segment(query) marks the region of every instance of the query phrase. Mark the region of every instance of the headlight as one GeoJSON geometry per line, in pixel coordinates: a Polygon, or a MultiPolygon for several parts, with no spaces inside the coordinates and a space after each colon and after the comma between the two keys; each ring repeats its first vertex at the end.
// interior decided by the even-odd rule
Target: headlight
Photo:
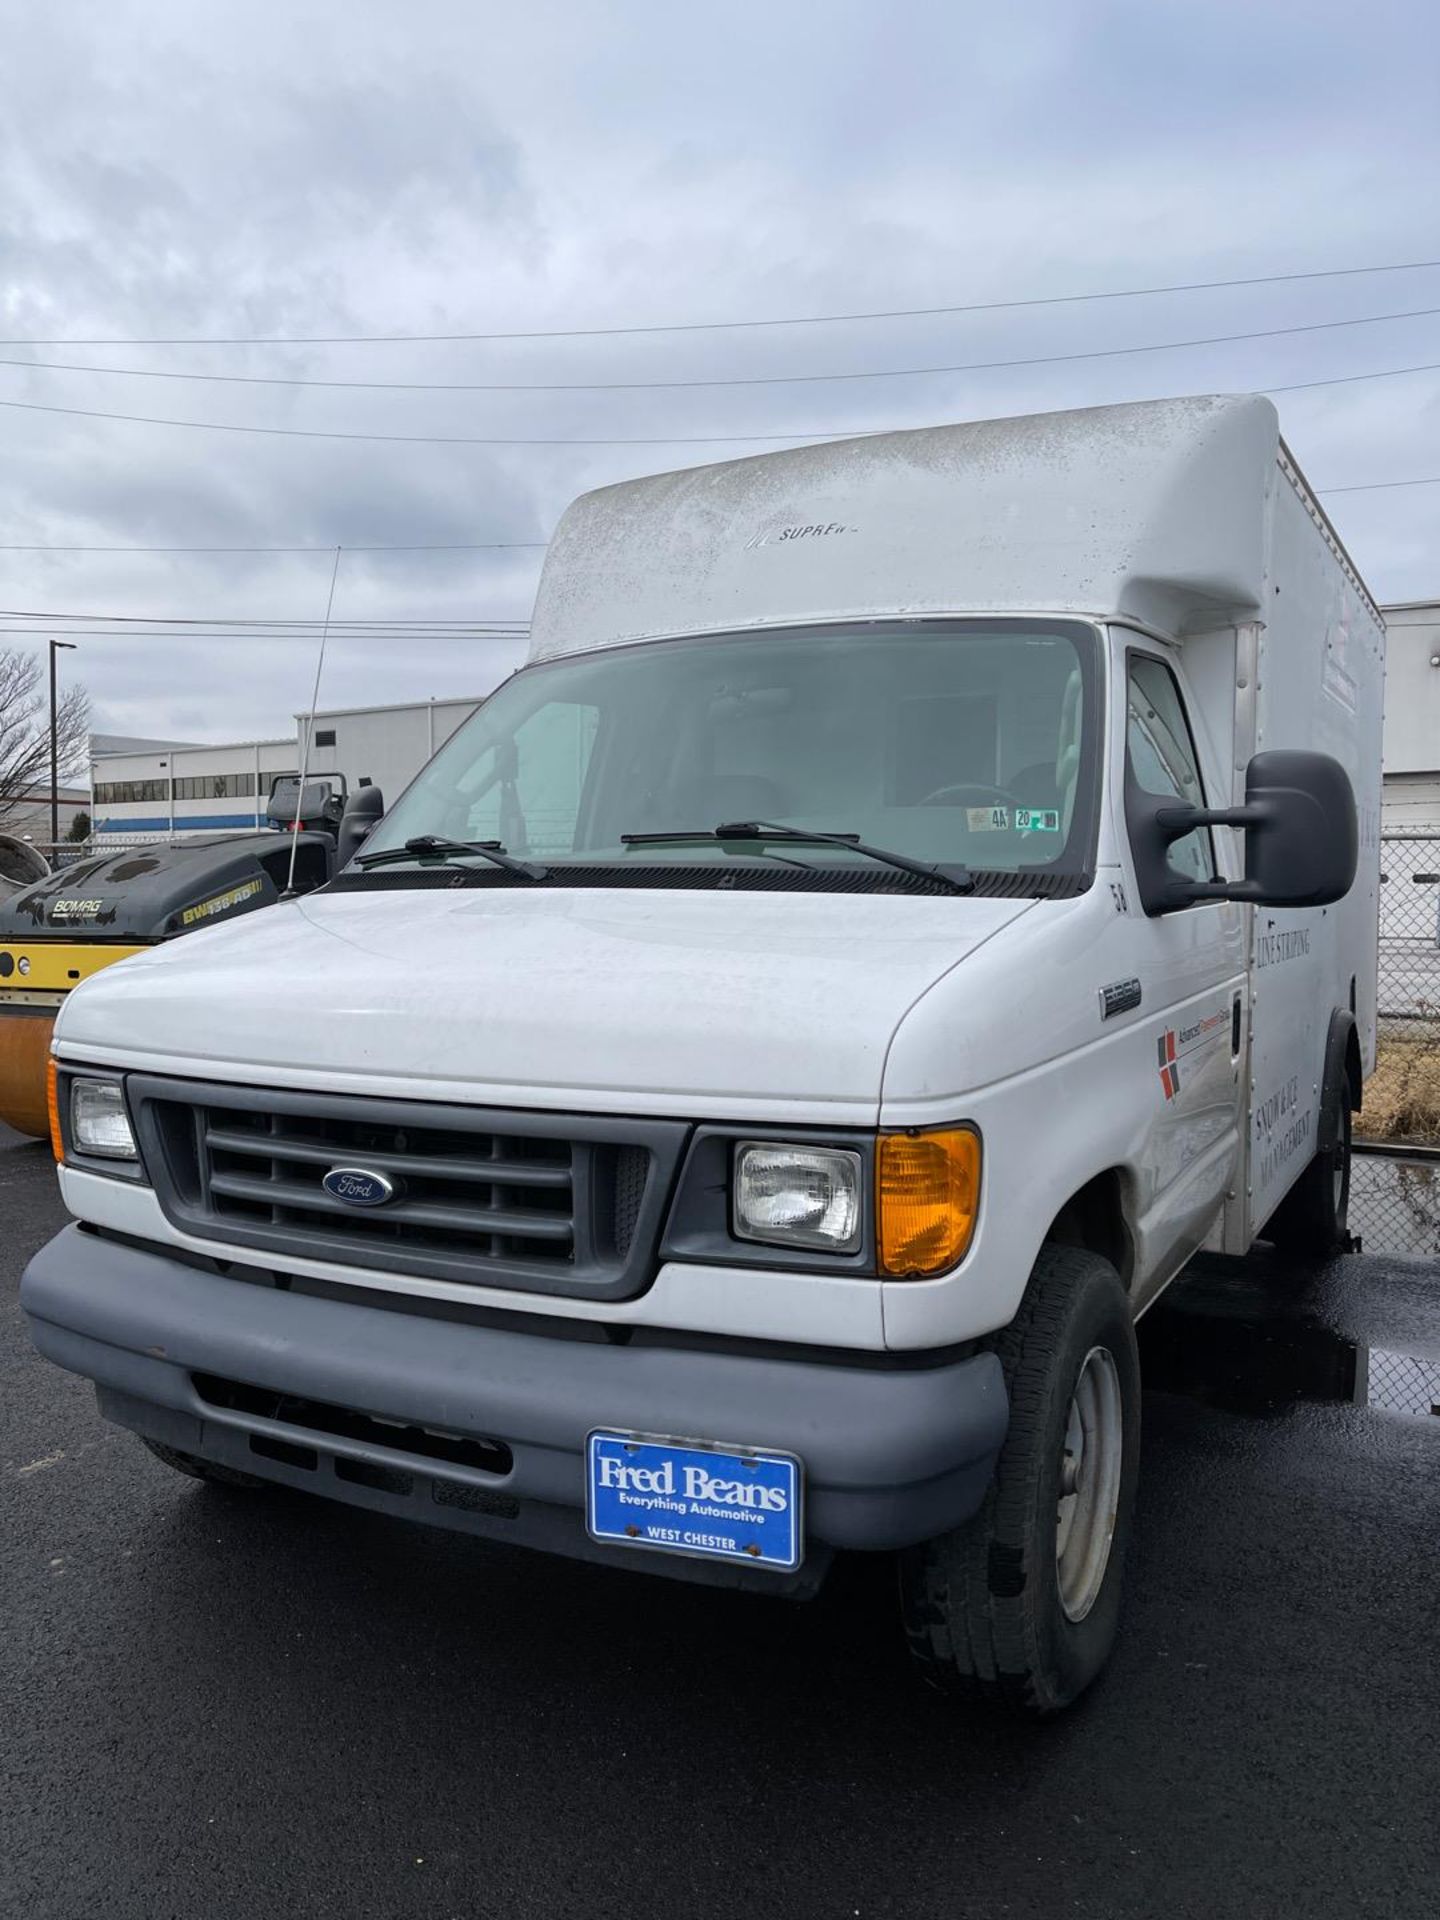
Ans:
{"type": "Polygon", "coordinates": [[[70,1093],[71,1143],[76,1154],[127,1161],[138,1160],[138,1154],[120,1083],[116,1081],[76,1078],[71,1083],[70,1093]]]}
{"type": "Polygon", "coordinates": [[[736,1146],[734,1166],[734,1230],[737,1238],[840,1252],[855,1252],[862,1240],[862,1157],[857,1151],[763,1143],[741,1143],[736,1146]]]}

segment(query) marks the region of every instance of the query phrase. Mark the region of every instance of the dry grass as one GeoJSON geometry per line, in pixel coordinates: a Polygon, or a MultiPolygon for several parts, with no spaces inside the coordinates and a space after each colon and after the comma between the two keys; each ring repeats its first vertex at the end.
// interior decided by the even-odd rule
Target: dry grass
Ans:
{"type": "Polygon", "coordinates": [[[1376,1071],[1365,1087],[1363,1108],[1356,1121],[1356,1136],[1376,1140],[1440,1144],[1440,1038],[1429,1030],[1422,1036],[1381,1032],[1376,1071]]]}

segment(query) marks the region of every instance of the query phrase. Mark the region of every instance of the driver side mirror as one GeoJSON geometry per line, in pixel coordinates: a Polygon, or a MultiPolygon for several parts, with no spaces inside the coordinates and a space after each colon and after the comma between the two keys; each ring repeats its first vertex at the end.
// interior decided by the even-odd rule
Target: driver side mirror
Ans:
{"type": "Polygon", "coordinates": [[[1358,859],[1358,829],[1353,789],[1344,768],[1333,757],[1309,751],[1275,750],[1256,754],[1247,767],[1246,801],[1242,807],[1216,810],[1177,805],[1172,797],[1147,794],[1130,785],[1126,797],[1126,812],[1143,909],[1151,917],[1211,899],[1277,907],[1325,906],[1345,897],[1354,881],[1358,859]],[[1192,881],[1175,872],[1168,863],[1170,845],[1200,827],[1227,825],[1245,834],[1245,878],[1240,881],[1192,881]]]}
{"type": "Polygon", "coordinates": [[[348,864],[385,812],[383,794],[378,787],[372,785],[360,788],[348,798],[339,827],[336,862],[338,871],[348,864]]]}

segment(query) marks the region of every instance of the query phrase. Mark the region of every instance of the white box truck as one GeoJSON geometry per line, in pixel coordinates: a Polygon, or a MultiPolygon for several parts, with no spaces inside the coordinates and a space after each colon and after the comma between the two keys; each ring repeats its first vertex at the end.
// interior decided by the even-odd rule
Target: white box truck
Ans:
{"type": "Polygon", "coordinates": [[[97,1384],[101,1409],[182,1473],[250,1488],[280,1484],[538,1549],[771,1592],[812,1592],[837,1550],[898,1551],[910,1643],[936,1681],[1046,1715],[1077,1696],[1112,1646],[1140,1453],[1136,1319],[1201,1247],[1243,1252],[1258,1237],[1322,1258],[1344,1244],[1349,1134],[1374,1045],[1383,624],[1260,398],[1197,398],[871,436],[633,481],[578,499],[555,534],[534,611],[530,661],[450,740],[383,819],[373,790],[355,796],[336,880],[318,894],[117,964],[68,997],[55,1033],[55,1143],[72,1224],[30,1263],[22,1297],[39,1350],[97,1384]]]}

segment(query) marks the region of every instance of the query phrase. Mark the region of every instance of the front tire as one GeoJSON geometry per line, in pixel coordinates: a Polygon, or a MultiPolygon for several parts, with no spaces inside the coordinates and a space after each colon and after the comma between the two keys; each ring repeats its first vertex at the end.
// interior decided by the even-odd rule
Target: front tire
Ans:
{"type": "Polygon", "coordinates": [[[994,1338],[1010,1394],[1010,1424],[995,1474],[980,1511],[965,1525],[901,1556],[902,1603],[912,1652],[933,1684],[968,1697],[994,1699],[1026,1717],[1045,1718],[1069,1706],[1102,1671],[1115,1641],[1139,1461],[1140,1379],[1132,1314],[1120,1277],[1104,1258],[1076,1249],[1048,1245],[1039,1256],[1017,1318],[994,1338]]]}

